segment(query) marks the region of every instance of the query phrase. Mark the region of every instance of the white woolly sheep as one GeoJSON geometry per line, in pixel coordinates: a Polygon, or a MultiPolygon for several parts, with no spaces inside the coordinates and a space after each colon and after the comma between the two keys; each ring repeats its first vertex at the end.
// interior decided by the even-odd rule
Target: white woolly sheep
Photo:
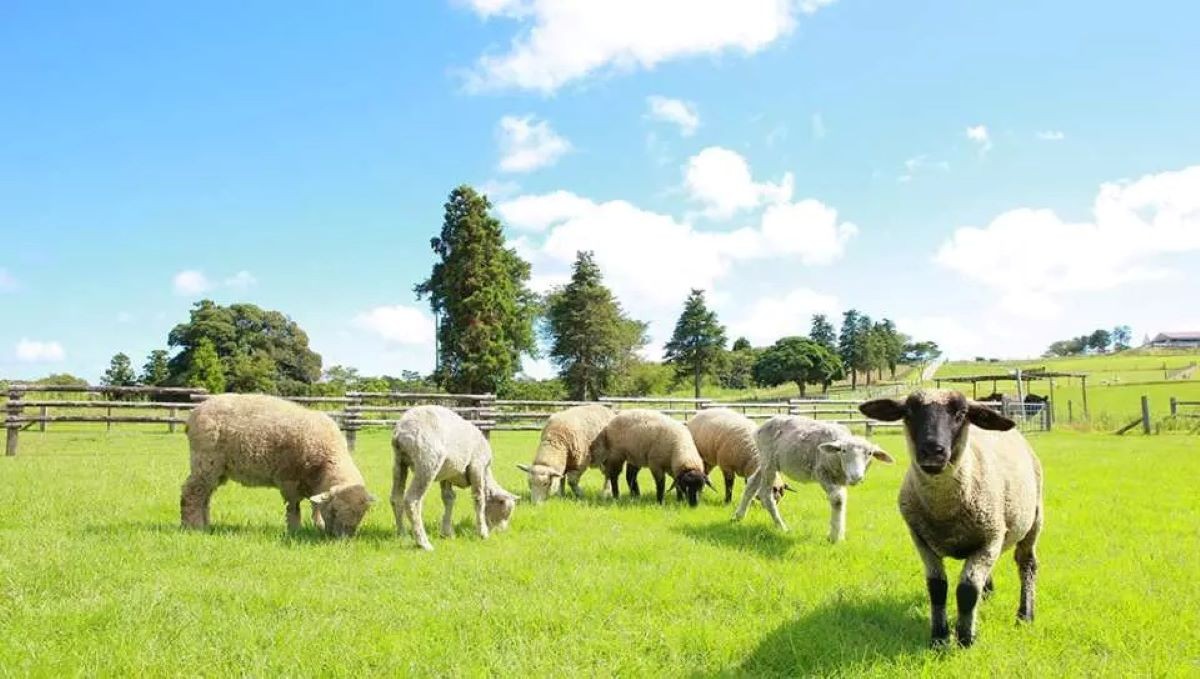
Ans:
{"type": "Polygon", "coordinates": [[[259,395],[224,394],[212,397],[194,409],[189,419],[187,432],[190,448],[191,473],[181,489],[181,521],[185,528],[207,528],[209,524],[209,506],[212,493],[229,478],[245,486],[267,486],[279,488],[286,504],[286,521],[290,531],[300,526],[299,502],[307,497],[313,505],[313,522],[320,529],[338,537],[353,535],[374,498],[365,490],[363,478],[349,454],[345,439],[338,427],[328,416],[275,397],[259,395]]]}
{"type": "Polygon", "coordinates": [[[551,415],[541,433],[538,449],[531,465],[518,464],[517,467],[528,474],[531,498],[534,503],[540,503],[552,493],[556,483],[561,489],[568,482],[577,497],[583,497],[578,481],[585,470],[593,464],[589,448],[596,437],[615,415],[608,406],[593,404],[572,407],[551,415]]]}
{"type": "Polygon", "coordinates": [[[773,496],[765,487],[765,479],[772,478],[778,472],[797,481],[818,483],[825,492],[831,507],[829,540],[836,543],[844,538],[847,488],[862,481],[873,458],[889,464],[893,461],[890,455],[868,440],[854,435],[843,425],[790,415],[780,415],[770,419],[759,428],[755,438],[761,458],[760,470],[749,478],[740,503],[734,515],[734,521],[742,519],[752,499],[757,495],[779,528],[787,531],[773,496]]]}
{"type": "Polygon", "coordinates": [[[987,595],[992,589],[991,572],[1002,551],[1013,548],[1021,584],[1017,620],[1033,620],[1037,562],[1035,546],[1043,524],[1042,470],[1038,458],[1013,421],[954,390],[922,390],[901,399],[876,399],[859,406],[865,416],[884,421],[904,420],[907,443],[912,461],[905,475],[899,495],[899,507],[924,566],[931,607],[931,634],[933,646],[948,644],[950,633],[946,612],[948,584],[943,558],[965,559],[956,592],[957,614],[956,634],[959,645],[970,646],[976,637],[976,605],[981,593],[987,595]]]}
{"type": "MultiPolygon", "coordinates": [[[[720,468],[723,476],[725,493],[723,501],[727,504],[732,501],[734,481],[737,476],[748,479],[759,467],[759,456],[754,436],[758,426],[747,417],[728,408],[712,408],[703,410],[690,419],[686,425],[692,435],[696,447],[705,465],[706,475],[714,468],[720,468]]],[[[772,492],[777,502],[781,499],[784,492],[792,490],[777,473],[772,483],[772,492]]]]}
{"type": "Polygon", "coordinates": [[[422,513],[423,498],[433,482],[440,482],[444,509],[441,530],[442,537],[453,536],[452,515],[456,492],[454,488],[470,486],[474,497],[477,530],[480,537],[486,539],[490,530],[502,530],[506,528],[518,498],[504,489],[496,482],[491,472],[492,452],[488,442],[478,428],[448,408],[434,405],[416,406],[405,412],[394,428],[392,443],[394,454],[394,473],[391,500],[398,534],[403,534],[405,516],[411,523],[417,546],[428,551],[433,549],[424,529],[422,513]],[[413,471],[413,484],[406,489],[409,469],[413,471]]]}
{"type": "Polygon", "coordinates": [[[640,495],[636,477],[641,467],[648,467],[655,481],[657,501],[661,504],[664,500],[665,476],[669,472],[674,480],[673,488],[681,500],[685,498],[690,506],[698,505],[698,495],[705,485],[712,487],[704,473],[704,465],[687,428],[680,422],[657,411],[636,409],[620,411],[593,441],[592,456],[603,468],[614,498],[618,497],[617,481],[622,465],[626,465],[626,478],[632,496],[640,495]]]}

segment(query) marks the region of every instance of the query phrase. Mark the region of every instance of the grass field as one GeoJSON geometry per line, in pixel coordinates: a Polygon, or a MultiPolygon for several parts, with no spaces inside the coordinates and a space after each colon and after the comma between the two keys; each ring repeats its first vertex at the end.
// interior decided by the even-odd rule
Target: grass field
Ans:
{"type": "MultiPolygon", "coordinates": [[[[1046,468],[1047,524],[1041,545],[1038,620],[1031,626],[1015,626],[1016,569],[1007,555],[996,572],[997,595],[982,606],[980,643],[968,651],[927,651],[927,606],[920,566],[894,506],[903,465],[874,467],[863,486],[851,490],[847,542],[833,547],[823,540],[829,512],[821,492],[808,486],[782,504],[793,532],[777,534],[760,508],[753,508],[744,525],[729,524],[731,510],[710,497],[697,509],[639,501],[564,500],[518,508],[511,530],[483,543],[472,534],[467,497],[458,502],[456,539],[434,539],[436,551],[425,555],[394,535],[387,501],[373,508],[356,540],[322,540],[309,527],[295,537],[284,535],[282,503],[275,491],[227,486],[213,498],[214,533],[178,531],[178,488],[187,467],[183,436],[129,430],[61,430],[23,436],[21,456],[0,459],[0,485],[6,493],[0,518],[0,675],[512,675],[661,676],[784,675],[1164,676],[1200,674],[1200,533],[1199,459],[1194,436],[1129,437],[1056,433],[1034,437],[1046,468]]],[[[390,455],[383,431],[360,437],[359,464],[381,499],[389,493],[390,455]]],[[[536,434],[497,433],[498,477],[513,490],[525,490],[513,463],[530,458],[536,434]]],[[[429,498],[425,521],[432,531],[441,509],[436,491],[429,498]]],[[[897,436],[879,440],[904,458],[897,436]]],[[[600,480],[592,471],[584,482],[594,496],[600,480]]]]}

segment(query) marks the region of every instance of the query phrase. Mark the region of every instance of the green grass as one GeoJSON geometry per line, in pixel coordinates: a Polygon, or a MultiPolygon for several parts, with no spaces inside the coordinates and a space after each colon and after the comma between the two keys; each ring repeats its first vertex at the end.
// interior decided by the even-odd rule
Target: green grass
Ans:
{"type": "MultiPolygon", "coordinates": [[[[58,428],[45,434],[25,433],[17,458],[0,458],[0,675],[497,675],[682,676],[749,675],[1194,676],[1200,672],[1200,553],[1197,437],[1128,437],[1058,433],[1033,437],[1046,467],[1047,523],[1040,548],[1038,619],[1031,627],[1014,625],[1018,581],[1009,555],[998,566],[996,596],[982,606],[980,643],[969,651],[927,651],[927,609],[922,571],[894,505],[903,466],[876,466],[863,486],[851,490],[847,542],[833,547],[823,540],[829,512],[819,489],[805,486],[782,505],[793,532],[780,535],[757,506],[742,525],[729,524],[730,509],[709,496],[699,509],[641,501],[556,500],[540,507],[519,506],[511,530],[483,543],[473,536],[465,490],[457,506],[458,538],[433,540],[437,551],[425,555],[394,535],[387,500],[371,511],[358,538],[339,542],[321,539],[309,528],[292,538],[283,533],[283,505],[275,491],[226,486],[213,499],[214,532],[203,534],[178,531],[178,489],[187,468],[184,437],[122,427],[111,432],[58,428]]],[[[384,499],[390,490],[390,456],[384,431],[360,436],[359,462],[373,490],[384,499]]],[[[495,434],[498,477],[510,489],[525,491],[514,462],[530,459],[537,434],[495,434]]],[[[425,524],[435,531],[441,500],[430,493],[425,524]]],[[[904,457],[898,437],[884,437],[882,444],[904,457]]],[[[590,471],[584,483],[594,497],[600,478],[590,471]]]]}

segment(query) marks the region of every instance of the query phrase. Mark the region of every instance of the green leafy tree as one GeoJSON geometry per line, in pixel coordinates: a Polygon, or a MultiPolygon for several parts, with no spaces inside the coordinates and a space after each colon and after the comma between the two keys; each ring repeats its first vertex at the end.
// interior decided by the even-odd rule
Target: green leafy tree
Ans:
{"type": "Polygon", "coordinates": [[[142,370],[141,383],[148,386],[164,386],[170,379],[170,369],[168,361],[169,353],[165,350],[157,349],[150,352],[142,370]]]}
{"type": "Polygon", "coordinates": [[[532,322],[538,310],[536,298],[527,288],[531,267],[506,245],[500,222],[489,214],[490,202],[469,186],[463,185],[453,189],[446,204],[443,225],[439,236],[431,239],[431,246],[437,258],[429,278],[414,288],[418,298],[427,298],[438,322],[437,337],[440,348],[435,376],[440,385],[453,392],[496,392],[520,370],[522,353],[537,354],[532,322]]]}
{"type": "Polygon", "coordinates": [[[549,295],[546,305],[546,333],[551,344],[548,355],[559,370],[559,377],[566,386],[571,400],[594,400],[608,391],[616,375],[630,363],[636,351],[646,344],[645,324],[627,318],[612,293],[603,283],[601,273],[591,252],[578,252],[570,282],[549,295]]]}
{"type": "Polygon", "coordinates": [[[805,397],[807,384],[823,384],[827,390],[829,384],[840,378],[843,371],[840,358],[831,350],[809,338],[796,336],[781,338],[772,346],[763,351],[754,367],[754,377],[759,384],[773,386],[790,382],[797,385],[801,398],[805,397]]]}
{"type": "Polygon", "coordinates": [[[1086,344],[1091,349],[1099,353],[1106,353],[1112,341],[1112,334],[1109,330],[1103,329],[1097,329],[1088,336],[1086,344]]]}
{"type": "Polygon", "coordinates": [[[836,351],[838,344],[838,338],[834,327],[824,314],[816,314],[812,316],[809,338],[821,345],[832,351],[836,351]]]}
{"type": "Polygon", "coordinates": [[[702,376],[713,368],[720,358],[726,342],[725,329],[718,321],[715,313],[707,308],[702,290],[693,289],[685,303],[684,309],[676,324],[672,338],[664,347],[664,361],[672,365],[680,378],[691,376],[694,381],[694,393],[696,398],[700,398],[702,376]]]}
{"type": "Polygon", "coordinates": [[[187,386],[204,388],[210,393],[224,393],[226,386],[225,375],[221,360],[212,341],[201,338],[192,352],[187,370],[184,375],[184,382],[187,386]]]}
{"type": "Polygon", "coordinates": [[[906,335],[899,333],[893,321],[885,318],[876,326],[879,337],[881,365],[879,368],[888,367],[891,378],[895,379],[896,369],[903,355],[905,346],[909,339],[906,335]]]}
{"type": "Polygon", "coordinates": [[[275,393],[277,389],[275,381],[275,365],[270,356],[261,352],[256,352],[252,354],[237,354],[230,362],[226,383],[226,389],[233,392],[244,393],[275,393]]]}
{"type": "MultiPolygon", "coordinates": [[[[194,354],[202,341],[208,340],[221,361],[223,374],[232,377],[236,372],[244,377],[249,369],[261,370],[267,359],[271,362],[271,390],[283,393],[304,393],[307,386],[317,382],[321,374],[321,357],[309,348],[307,334],[292,320],[278,311],[266,310],[251,304],[219,305],[209,300],[202,300],[194,305],[188,322],[174,327],[168,337],[168,346],[181,349],[168,363],[171,374],[170,382],[176,384],[184,383],[194,361],[194,354]]],[[[264,385],[266,381],[258,379],[240,379],[237,385],[264,385]]]]}
{"type": "Polygon", "coordinates": [[[910,342],[904,344],[900,360],[900,363],[907,364],[916,364],[925,363],[934,360],[942,355],[942,351],[936,342],[928,341],[910,342]]]}
{"type": "Polygon", "coordinates": [[[742,338],[734,343],[734,349],[724,353],[718,368],[718,380],[721,386],[730,389],[747,389],[755,385],[753,369],[760,352],[749,346],[749,342],[742,338]]]}
{"type": "Polygon", "coordinates": [[[735,340],[731,347],[731,351],[737,352],[747,350],[752,348],[750,341],[745,337],[740,337],[735,340]]]}
{"type": "Polygon", "coordinates": [[[635,359],[622,373],[615,381],[611,393],[616,396],[638,397],[654,395],[663,395],[669,393],[675,380],[675,370],[670,366],[656,362],[635,359]]]}
{"type": "Polygon", "coordinates": [[[1114,351],[1123,351],[1131,348],[1132,336],[1131,328],[1127,325],[1121,325],[1116,327],[1112,330],[1111,337],[1113,344],[1114,351]]]}
{"type": "Polygon", "coordinates": [[[137,377],[130,360],[129,356],[123,353],[118,353],[112,357],[109,368],[105,372],[101,379],[102,386],[115,386],[119,387],[134,386],[137,382],[137,377]]]}

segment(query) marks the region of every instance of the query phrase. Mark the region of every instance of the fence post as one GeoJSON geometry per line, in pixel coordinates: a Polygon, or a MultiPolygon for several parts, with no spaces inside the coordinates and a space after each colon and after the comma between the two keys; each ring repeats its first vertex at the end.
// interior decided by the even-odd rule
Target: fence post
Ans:
{"type": "Polygon", "coordinates": [[[1177,397],[1170,397],[1170,414],[1173,418],[1177,416],[1177,412],[1178,404],[1177,397]]]}
{"type": "Polygon", "coordinates": [[[869,421],[865,423],[865,437],[869,439],[871,438],[874,430],[874,424],[869,421]]]}
{"type": "Polygon", "coordinates": [[[112,425],[111,419],[112,417],[112,408],[107,406],[106,411],[106,431],[111,431],[112,425]]]}
{"type": "Polygon", "coordinates": [[[349,400],[345,405],[343,411],[342,423],[347,443],[348,450],[352,453],[356,451],[359,407],[362,403],[362,398],[359,394],[348,395],[349,400]]]}
{"type": "Polygon", "coordinates": [[[1148,396],[1144,395],[1141,398],[1141,406],[1143,430],[1145,434],[1151,434],[1151,425],[1149,403],[1148,396]]]}
{"type": "Polygon", "coordinates": [[[41,420],[39,423],[39,431],[45,433],[47,425],[46,419],[48,416],[48,406],[40,406],[40,414],[41,420]]]}
{"type": "Polygon", "coordinates": [[[20,426],[18,421],[24,411],[21,402],[24,393],[11,389],[6,407],[6,456],[16,456],[18,449],[20,426]]]}
{"type": "Polygon", "coordinates": [[[177,408],[173,407],[169,411],[169,416],[171,420],[168,425],[169,433],[175,433],[176,429],[176,424],[174,420],[177,418],[177,408]]]}
{"type": "Polygon", "coordinates": [[[1073,401],[1069,399],[1067,404],[1068,418],[1068,423],[1073,425],[1073,401]]]}

